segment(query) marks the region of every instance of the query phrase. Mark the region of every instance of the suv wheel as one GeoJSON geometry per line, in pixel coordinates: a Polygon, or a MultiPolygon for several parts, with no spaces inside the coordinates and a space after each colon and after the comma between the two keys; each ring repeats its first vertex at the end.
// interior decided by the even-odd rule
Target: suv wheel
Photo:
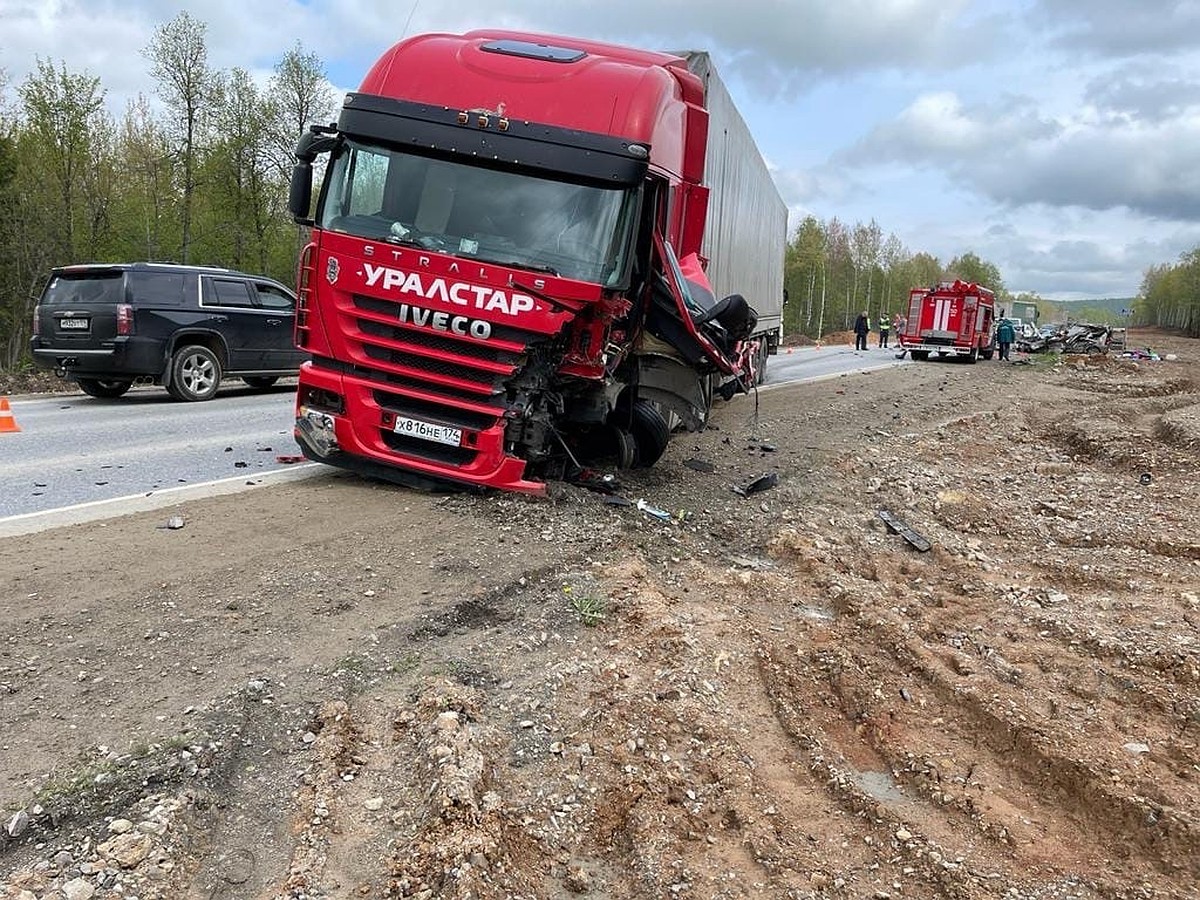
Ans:
{"type": "Polygon", "coordinates": [[[76,382],[87,395],[97,398],[110,399],[121,397],[132,387],[132,380],[119,380],[80,378],[76,382]]]}
{"type": "Polygon", "coordinates": [[[216,394],[220,384],[222,374],[220,360],[209,348],[199,345],[188,345],[177,350],[171,359],[171,375],[167,390],[174,399],[184,401],[202,401],[210,399],[216,394]]]}
{"type": "Polygon", "coordinates": [[[269,388],[275,384],[278,380],[278,376],[244,376],[242,380],[247,385],[252,388],[260,390],[269,388]]]}

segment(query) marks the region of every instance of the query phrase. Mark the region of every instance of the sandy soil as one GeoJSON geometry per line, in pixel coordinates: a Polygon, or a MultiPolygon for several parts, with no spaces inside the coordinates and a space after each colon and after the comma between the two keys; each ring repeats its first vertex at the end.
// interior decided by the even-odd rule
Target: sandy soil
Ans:
{"type": "Polygon", "coordinates": [[[655,470],[622,475],[624,498],[645,501],[668,518],[573,487],[550,502],[507,496],[424,495],[339,475],[9,540],[0,545],[0,898],[229,898],[1190,898],[1200,896],[1200,556],[1196,438],[1200,436],[1200,342],[1136,333],[1129,342],[1178,355],[1160,362],[1041,357],[1026,364],[933,362],[743,397],[718,409],[713,430],[679,437],[655,470]],[[925,553],[885,527],[878,511],[890,510],[932,544],[925,553]],[[765,475],[779,483],[747,497],[730,490],[765,475]]]}

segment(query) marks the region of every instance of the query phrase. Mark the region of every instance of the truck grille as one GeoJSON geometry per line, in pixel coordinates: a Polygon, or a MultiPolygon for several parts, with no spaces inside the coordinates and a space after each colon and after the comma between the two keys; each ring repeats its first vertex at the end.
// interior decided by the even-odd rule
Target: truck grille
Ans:
{"type": "Polygon", "coordinates": [[[373,393],[373,398],[381,409],[399,415],[476,431],[484,430],[494,425],[505,410],[502,404],[496,406],[494,411],[488,412],[477,409],[473,410],[377,389],[373,393]]]}
{"type": "Polygon", "coordinates": [[[471,464],[477,456],[477,451],[470,448],[445,445],[393,433],[385,430],[381,430],[382,440],[391,450],[412,457],[457,466],[466,466],[471,464]]]}

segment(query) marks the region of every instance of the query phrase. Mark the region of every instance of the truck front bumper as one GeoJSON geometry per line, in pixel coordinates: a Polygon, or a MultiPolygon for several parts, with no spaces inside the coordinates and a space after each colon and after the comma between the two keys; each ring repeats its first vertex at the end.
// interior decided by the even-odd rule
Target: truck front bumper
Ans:
{"type": "Polygon", "coordinates": [[[526,462],[504,451],[504,420],[486,429],[475,431],[463,429],[459,446],[408,438],[399,438],[386,425],[388,414],[375,400],[373,384],[350,375],[332,372],[305,364],[301,367],[297,395],[295,438],[306,458],[399,484],[427,487],[446,483],[475,488],[490,488],[545,496],[546,483],[525,478],[526,462]],[[343,399],[340,411],[306,403],[306,396],[335,395],[343,399]]]}

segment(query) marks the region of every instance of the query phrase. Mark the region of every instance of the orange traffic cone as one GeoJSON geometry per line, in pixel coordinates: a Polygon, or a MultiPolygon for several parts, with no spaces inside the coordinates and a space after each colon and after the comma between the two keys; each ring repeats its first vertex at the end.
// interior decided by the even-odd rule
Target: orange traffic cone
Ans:
{"type": "Polygon", "coordinates": [[[11,410],[7,397],[0,397],[0,433],[11,432],[20,432],[21,430],[16,423],[15,418],[11,410]]]}

